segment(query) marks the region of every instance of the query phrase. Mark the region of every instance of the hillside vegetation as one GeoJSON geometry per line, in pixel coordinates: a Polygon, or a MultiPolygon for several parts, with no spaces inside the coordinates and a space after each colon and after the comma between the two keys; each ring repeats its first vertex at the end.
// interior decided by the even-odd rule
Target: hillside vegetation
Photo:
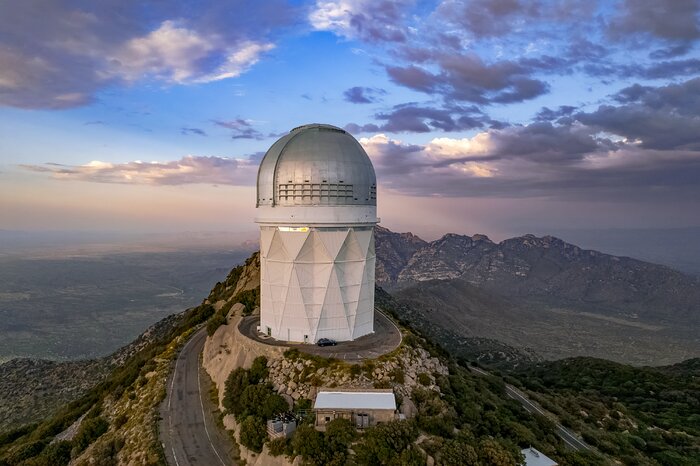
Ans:
{"type": "MultiPolygon", "coordinates": [[[[283,355],[297,383],[323,387],[327,380],[376,379],[377,387],[395,389],[399,403],[412,403],[416,415],[408,421],[396,421],[357,432],[340,421],[321,434],[305,423],[291,440],[268,441],[261,427],[266,417],[285,408],[274,386],[285,364],[260,358],[252,368],[233,371],[227,384],[225,409],[240,421],[239,441],[254,452],[265,448],[273,455],[300,456],[305,464],[424,465],[429,456],[437,465],[516,465],[521,461],[520,448],[533,446],[564,465],[604,465],[616,460],[623,464],[681,465],[698,464],[698,361],[692,361],[661,369],[640,369],[603,361],[584,359],[538,364],[506,374],[506,379],[523,387],[548,410],[596,447],[591,451],[572,452],[557,435],[553,417],[530,414],[505,394],[506,385],[501,377],[477,375],[468,370],[470,365],[431,341],[431,335],[411,326],[405,304],[378,290],[377,303],[403,326],[404,339],[401,347],[385,357],[355,365],[290,351],[283,355]],[[408,375],[396,366],[390,371],[384,369],[398,355],[411,349],[440,361],[442,369],[415,375],[410,390],[406,390],[408,375]],[[337,378],[345,370],[347,377],[337,378]]],[[[158,405],[165,396],[165,380],[178,350],[197,326],[206,325],[214,333],[226,320],[226,313],[238,301],[246,302],[246,314],[258,303],[255,287],[241,283],[256,275],[245,270],[259,265],[255,255],[215,286],[203,304],[171,318],[114,356],[117,367],[104,380],[50,419],[0,434],[0,465],[7,465],[124,464],[165,464],[157,430],[158,405]],[[73,434],[55,442],[56,436],[73,424],[73,434]]],[[[298,398],[295,407],[302,409],[310,407],[311,400],[298,398]]]]}
{"type": "Polygon", "coordinates": [[[606,453],[621,459],[625,464],[700,465],[700,359],[692,359],[676,365],[660,368],[637,368],[592,358],[576,358],[559,361],[542,363],[518,371],[513,374],[544,407],[557,414],[565,425],[581,433],[586,441],[606,453]]]}

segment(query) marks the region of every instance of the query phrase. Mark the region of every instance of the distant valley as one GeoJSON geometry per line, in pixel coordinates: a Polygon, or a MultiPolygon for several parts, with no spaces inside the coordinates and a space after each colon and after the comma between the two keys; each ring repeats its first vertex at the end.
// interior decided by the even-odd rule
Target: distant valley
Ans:
{"type": "Polygon", "coordinates": [[[242,261],[250,252],[244,248],[213,248],[209,249],[160,252],[131,252],[100,254],[58,255],[25,259],[17,256],[0,258],[0,362],[16,357],[70,360],[104,356],[127,344],[152,324],[169,315],[199,303],[211,288],[211,284],[225,277],[232,266],[242,261]]]}

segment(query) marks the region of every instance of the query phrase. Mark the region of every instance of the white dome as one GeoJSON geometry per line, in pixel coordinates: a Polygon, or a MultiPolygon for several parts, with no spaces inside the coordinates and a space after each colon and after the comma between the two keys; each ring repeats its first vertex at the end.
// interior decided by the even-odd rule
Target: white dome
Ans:
{"type": "Polygon", "coordinates": [[[371,161],[362,147],[355,138],[342,129],[330,125],[318,124],[311,124],[298,127],[274,143],[266,153],[260,165],[257,181],[257,206],[376,206],[376,177],[371,161]]]}

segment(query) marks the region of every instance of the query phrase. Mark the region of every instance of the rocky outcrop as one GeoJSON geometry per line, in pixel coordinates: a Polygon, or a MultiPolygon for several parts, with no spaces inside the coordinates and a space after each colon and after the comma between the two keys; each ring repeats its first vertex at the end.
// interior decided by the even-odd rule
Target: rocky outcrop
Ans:
{"type": "Polygon", "coordinates": [[[302,398],[313,399],[319,387],[334,388],[393,388],[395,392],[403,397],[408,397],[417,385],[426,386],[439,391],[435,379],[435,375],[447,375],[447,367],[436,357],[432,357],[424,348],[402,345],[395,353],[373,360],[366,360],[359,364],[354,365],[336,362],[330,362],[321,358],[311,358],[299,353],[291,357],[278,358],[268,361],[269,375],[268,379],[278,393],[286,395],[295,401],[302,398]]]}
{"type": "Polygon", "coordinates": [[[400,272],[406,265],[415,252],[426,246],[428,243],[411,233],[395,233],[378,225],[375,229],[375,247],[378,260],[377,261],[375,277],[378,283],[390,283],[394,281],[400,272]]]}
{"type": "Polygon", "coordinates": [[[260,286],[260,257],[259,252],[256,252],[248,259],[241,275],[236,284],[233,292],[231,295],[235,297],[238,293],[254,289],[260,286]]]}

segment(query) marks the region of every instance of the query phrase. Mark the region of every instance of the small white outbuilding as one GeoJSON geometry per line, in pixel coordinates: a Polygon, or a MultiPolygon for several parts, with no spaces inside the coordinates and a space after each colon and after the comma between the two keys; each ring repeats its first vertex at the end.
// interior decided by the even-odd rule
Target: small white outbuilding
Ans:
{"type": "Polygon", "coordinates": [[[390,389],[375,389],[362,391],[348,390],[322,390],[318,392],[314,405],[314,411],[316,420],[315,425],[322,428],[333,419],[342,418],[348,419],[360,429],[396,419],[396,402],[394,392],[390,389]]]}
{"type": "Polygon", "coordinates": [[[543,453],[532,447],[530,447],[521,451],[525,458],[524,465],[527,466],[558,466],[558,463],[545,455],[543,453]]]}

